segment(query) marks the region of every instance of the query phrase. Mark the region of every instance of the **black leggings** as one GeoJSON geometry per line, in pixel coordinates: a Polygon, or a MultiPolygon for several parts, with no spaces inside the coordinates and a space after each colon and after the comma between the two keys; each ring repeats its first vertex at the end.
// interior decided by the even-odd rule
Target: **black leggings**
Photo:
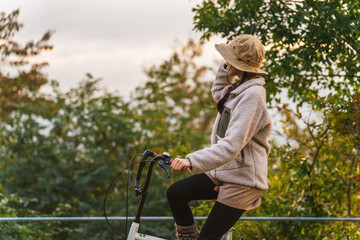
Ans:
{"type": "MultiPolygon", "coordinates": [[[[190,176],[171,185],[167,191],[167,196],[169,205],[177,225],[182,226],[190,226],[195,222],[190,208],[187,203],[194,200],[205,200],[216,199],[218,195],[218,192],[214,191],[215,184],[213,182],[205,173],[190,176]]],[[[206,221],[200,233],[199,240],[218,240],[233,226],[245,211],[245,210],[235,208],[228,206],[216,201],[207,220],[206,221]]]]}

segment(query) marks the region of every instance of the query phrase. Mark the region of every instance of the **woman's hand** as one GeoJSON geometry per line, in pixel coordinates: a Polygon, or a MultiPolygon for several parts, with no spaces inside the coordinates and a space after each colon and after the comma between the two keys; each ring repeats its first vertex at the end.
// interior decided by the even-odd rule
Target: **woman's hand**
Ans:
{"type": "Polygon", "coordinates": [[[191,167],[190,161],[187,159],[176,158],[172,161],[171,165],[172,169],[172,173],[174,171],[187,171],[188,168],[191,167]]]}
{"type": "Polygon", "coordinates": [[[239,78],[240,80],[243,73],[243,71],[237,69],[230,64],[231,63],[225,62],[225,65],[227,65],[228,75],[230,77],[238,76],[239,78]]]}
{"type": "Polygon", "coordinates": [[[229,70],[229,69],[231,65],[227,62],[225,60],[224,66],[226,66],[225,69],[228,70],[229,70]]]}

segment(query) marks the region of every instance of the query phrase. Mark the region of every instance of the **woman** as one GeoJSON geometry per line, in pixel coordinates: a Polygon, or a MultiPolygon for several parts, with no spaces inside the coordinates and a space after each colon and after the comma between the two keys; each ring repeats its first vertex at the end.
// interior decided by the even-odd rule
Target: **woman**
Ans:
{"type": "Polygon", "coordinates": [[[267,140],[271,131],[271,120],[266,105],[266,92],[264,88],[265,80],[258,75],[264,75],[268,73],[260,69],[265,53],[265,49],[259,40],[251,35],[242,34],[235,38],[227,44],[215,44],[216,49],[226,61],[221,64],[211,90],[219,112],[213,127],[211,139],[211,146],[187,155],[185,159],[177,158],[172,162],[173,171],[180,171],[187,169],[194,175],[173,184],[167,191],[168,202],[175,220],[177,235],[179,239],[220,239],[237,221],[244,211],[253,209],[261,205],[261,196],[264,190],[268,189],[267,178],[267,158],[271,148],[267,140]],[[188,205],[189,200],[217,199],[208,218],[199,234],[198,230],[191,211],[188,205]],[[241,80],[234,82],[236,76],[241,80]]]}

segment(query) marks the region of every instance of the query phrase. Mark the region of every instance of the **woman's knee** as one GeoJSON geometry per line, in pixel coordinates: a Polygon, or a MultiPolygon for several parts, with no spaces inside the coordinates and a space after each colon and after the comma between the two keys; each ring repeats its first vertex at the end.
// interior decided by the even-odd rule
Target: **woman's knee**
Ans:
{"type": "Polygon", "coordinates": [[[180,192],[182,192],[180,184],[177,182],[173,184],[167,189],[167,199],[177,199],[181,198],[183,194],[180,192]]]}
{"type": "Polygon", "coordinates": [[[171,199],[175,197],[177,194],[176,187],[174,187],[174,184],[172,185],[168,188],[166,193],[167,195],[167,199],[171,199]]]}

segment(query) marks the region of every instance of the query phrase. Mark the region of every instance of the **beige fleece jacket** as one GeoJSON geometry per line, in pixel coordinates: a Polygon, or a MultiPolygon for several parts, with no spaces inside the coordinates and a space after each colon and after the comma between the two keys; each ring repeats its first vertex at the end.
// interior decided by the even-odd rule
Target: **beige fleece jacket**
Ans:
{"type": "MultiPolygon", "coordinates": [[[[231,183],[263,189],[268,189],[267,179],[268,163],[267,159],[270,151],[270,146],[268,142],[268,138],[271,132],[271,119],[266,106],[266,91],[263,86],[266,81],[262,78],[255,78],[245,82],[232,91],[228,100],[224,105],[229,113],[228,119],[225,119],[225,114],[218,114],[213,127],[211,138],[211,146],[195,152],[191,153],[186,156],[191,162],[192,167],[188,170],[192,173],[201,173],[210,171],[211,176],[218,181],[223,182],[231,183]],[[219,121],[224,127],[224,119],[229,122],[223,138],[219,136],[219,121]]],[[[219,68],[217,75],[211,90],[216,103],[226,94],[227,90],[231,85],[227,82],[227,71],[222,63],[219,68]]]]}

